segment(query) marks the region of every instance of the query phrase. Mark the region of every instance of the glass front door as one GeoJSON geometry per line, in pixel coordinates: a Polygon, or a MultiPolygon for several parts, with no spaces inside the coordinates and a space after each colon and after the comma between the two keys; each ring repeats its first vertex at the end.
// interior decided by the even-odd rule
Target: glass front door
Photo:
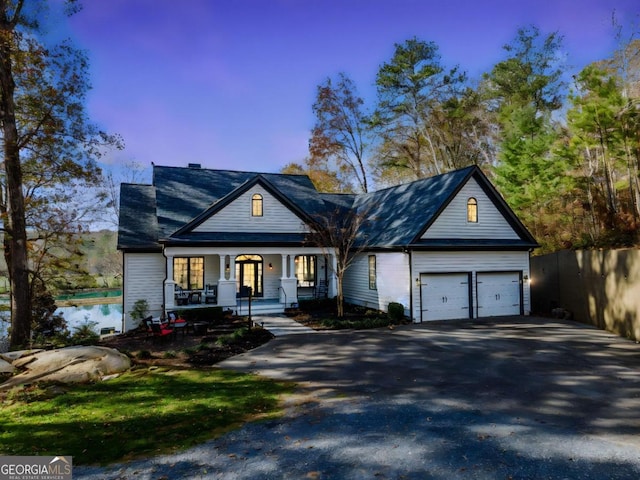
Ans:
{"type": "Polygon", "coordinates": [[[242,255],[237,257],[235,262],[236,270],[237,296],[247,296],[245,288],[241,287],[250,287],[252,292],[252,296],[262,296],[263,294],[262,280],[263,276],[263,264],[262,257],[255,255],[242,255]]]}

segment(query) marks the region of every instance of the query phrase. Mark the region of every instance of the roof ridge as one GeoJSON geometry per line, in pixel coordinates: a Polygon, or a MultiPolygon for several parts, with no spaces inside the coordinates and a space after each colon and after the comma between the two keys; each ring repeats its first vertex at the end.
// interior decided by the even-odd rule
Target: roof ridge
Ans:
{"type": "Polygon", "coordinates": [[[378,193],[404,186],[405,187],[419,182],[430,181],[447,175],[456,174],[469,169],[478,168],[476,164],[464,167],[439,174],[428,177],[424,177],[420,178],[407,182],[405,182],[394,185],[370,192],[362,193],[356,195],[369,195],[378,193]]]}
{"type": "MultiPolygon", "coordinates": [[[[203,167],[196,170],[203,171],[208,171],[226,173],[238,173],[242,174],[263,175],[291,176],[295,176],[308,177],[308,174],[298,173],[292,173],[270,172],[261,172],[246,170],[222,169],[203,167]]],[[[195,170],[190,167],[174,166],[170,165],[166,166],[160,165],[153,165],[153,168],[164,169],[195,170]]]]}

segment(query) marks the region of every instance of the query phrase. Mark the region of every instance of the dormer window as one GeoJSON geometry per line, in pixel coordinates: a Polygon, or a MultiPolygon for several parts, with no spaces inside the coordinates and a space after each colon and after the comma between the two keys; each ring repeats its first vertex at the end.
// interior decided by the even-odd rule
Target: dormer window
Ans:
{"type": "Polygon", "coordinates": [[[258,194],[255,194],[252,196],[251,215],[255,217],[259,217],[263,216],[263,199],[262,195],[258,194]]]}
{"type": "Polygon", "coordinates": [[[470,223],[478,223],[478,219],[477,200],[472,197],[468,199],[467,204],[467,222],[470,223]]]}

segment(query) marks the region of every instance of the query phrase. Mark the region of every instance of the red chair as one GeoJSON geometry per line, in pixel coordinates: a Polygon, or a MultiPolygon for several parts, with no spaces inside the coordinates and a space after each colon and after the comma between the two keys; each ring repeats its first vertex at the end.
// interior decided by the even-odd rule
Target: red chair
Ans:
{"type": "Polygon", "coordinates": [[[150,325],[152,332],[154,338],[164,338],[174,333],[174,331],[172,328],[168,328],[158,323],[153,323],[153,321],[150,325]]]}

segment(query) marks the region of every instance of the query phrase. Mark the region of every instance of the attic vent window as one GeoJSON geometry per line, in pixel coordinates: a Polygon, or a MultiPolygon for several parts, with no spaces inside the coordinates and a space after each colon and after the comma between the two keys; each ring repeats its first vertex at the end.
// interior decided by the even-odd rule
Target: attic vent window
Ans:
{"type": "Polygon", "coordinates": [[[467,204],[467,222],[470,223],[478,223],[478,219],[477,200],[472,197],[468,199],[467,204]]]}
{"type": "Polygon", "coordinates": [[[263,216],[263,199],[262,195],[258,194],[254,194],[252,197],[251,211],[251,215],[255,217],[259,217],[263,216]]]}

